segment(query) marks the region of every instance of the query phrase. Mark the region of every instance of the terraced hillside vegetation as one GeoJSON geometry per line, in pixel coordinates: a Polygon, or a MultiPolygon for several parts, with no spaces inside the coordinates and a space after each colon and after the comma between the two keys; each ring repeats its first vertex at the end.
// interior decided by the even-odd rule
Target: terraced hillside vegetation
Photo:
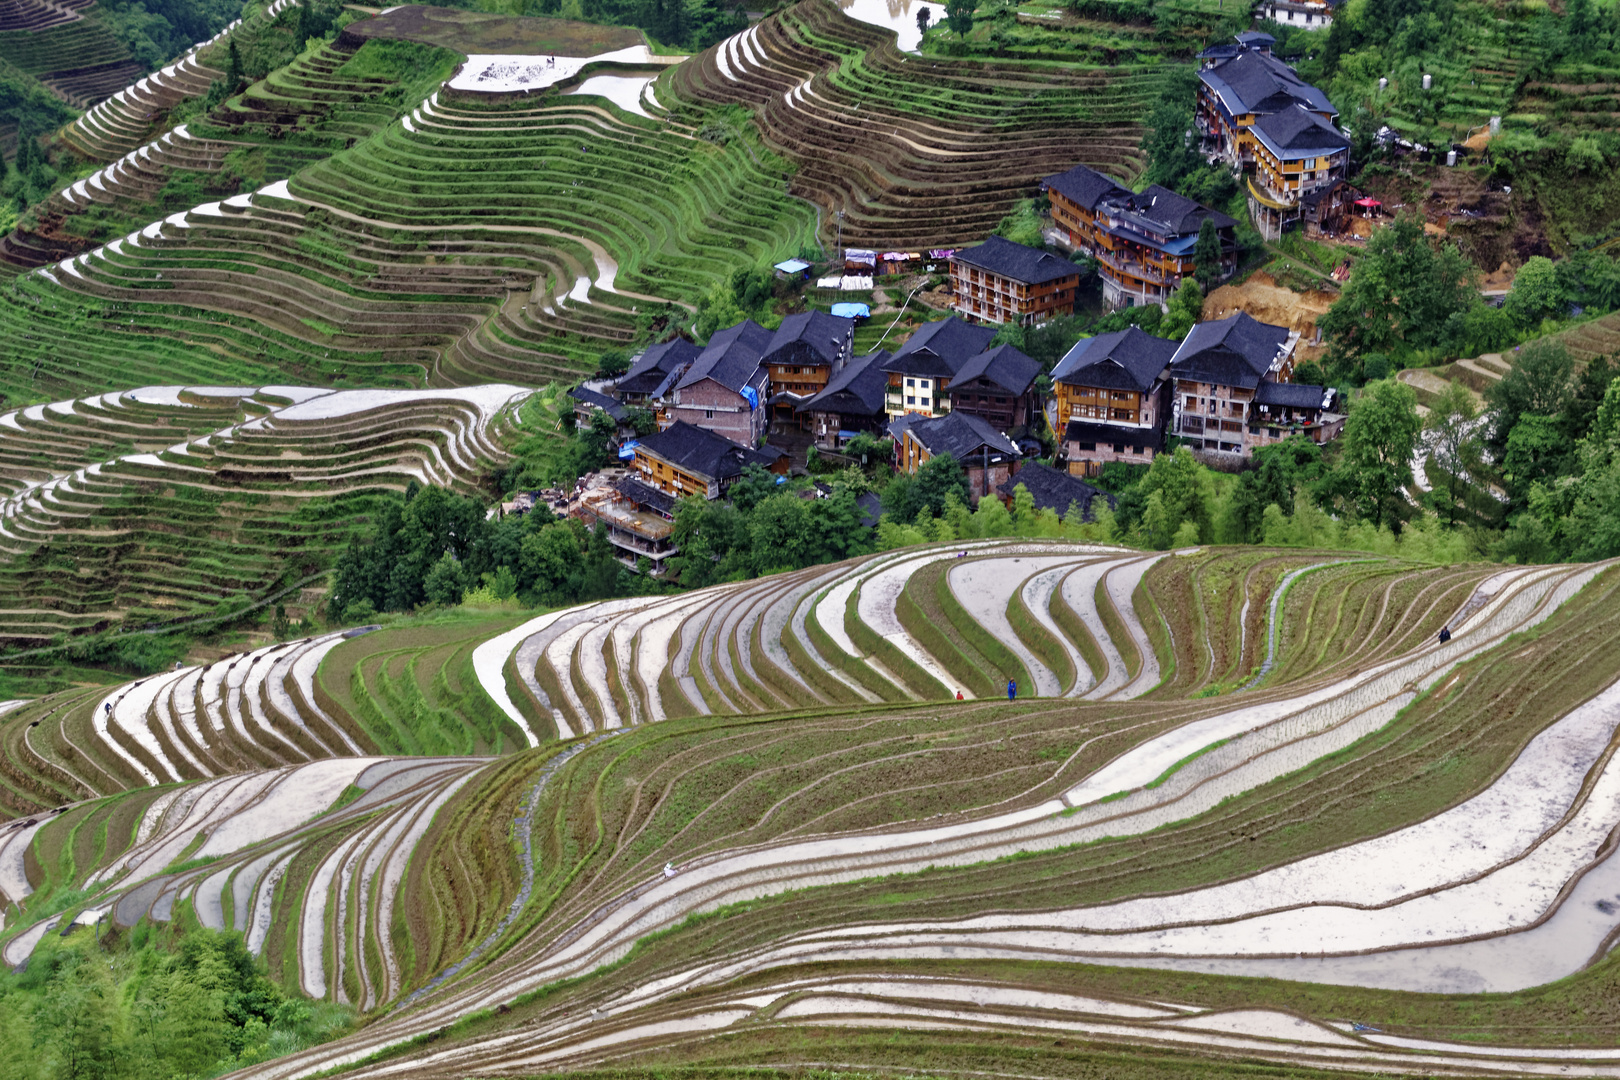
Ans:
{"type": "Polygon", "coordinates": [[[629,344],[683,319],[717,282],[829,241],[844,210],[844,240],[880,247],[952,246],[981,238],[1048,173],[1084,160],[1128,180],[1141,170],[1139,118],[1163,82],[1156,70],[1075,72],[1012,64],[908,61],[885,31],[845,18],[829,0],[805,0],[685,64],[606,67],[538,95],[439,87],[454,58],[429,46],[393,39],[362,21],[203,114],[166,128],[161,117],[216,76],[218,46],[157,74],[64,129],[63,143],[107,165],[54,195],[4,244],[3,259],[39,271],[18,278],[0,311],[8,331],[0,391],[15,402],[152,382],[255,383],[289,376],[317,384],[339,375],[379,386],[547,380],[589,367],[603,348],[629,344]]]}
{"type": "Polygon", "coordinates": [[[790,1063],[808,1038],[863,1066],[1033,1054],[1044,1071],[1149,1044],[1189,1067],[1214,1055],[1388,1070],[1436,1048],[1464,1069],[1541,1059],[1587,1074],[1613,1032],[1574,1020],[1607,986],[1609,917],[1588,899],[1619,887],[1606,861],[1616,799],[1612,757],[1620,615],[1612,566],[1427,568],[1356,554],[1238,548],[1145,554],[1075,544],[994,541],[902,552],[675,597],[603,602],[532,617],[466,610],[362,633],[306,639],[97,693],[70,693],[10,707],[0,718],[5,798],[15,823],[0,829],[0,889],[23,906],[0,947],[13,964],[72,922],[241,930],[281,984],[357,1007],[374,1018],[354,1036],[249,1070],[278,1078],[342,1064],[428,1077],[584,1067],[790,1063]],[[1383,1019],[1376,1033],[1351,1032],[1345,1014],[1383,1019]],[[1015,703],[996,692],[1009,672],[1022,688],[1015,703]]]}
{"type": "Polygon", "coordinates": [[[122,625],[129,629],[211,615],[226,601],[242,606],[283,596],[323,575],[357,523],[373,516],[378,497],[416,484],[474,490],[507,455],[502,445],[515,414],[508,408],[528,394],[519,387],[496,385],[461,391],[334,391],[296,387],[152,387],[0,413],[0,478],[7,495],[0,507],[0,624],[11,649],[71,632],[122,625]]]}

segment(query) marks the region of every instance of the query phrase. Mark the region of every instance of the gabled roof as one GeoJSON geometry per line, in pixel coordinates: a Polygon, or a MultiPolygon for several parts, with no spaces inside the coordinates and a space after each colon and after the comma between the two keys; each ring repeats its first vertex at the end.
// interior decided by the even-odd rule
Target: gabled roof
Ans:
{"type": "Polygon", "coordinates": [[[1205,218],[1212,219],[1217,230],[1236,226],[1236,221],[1227,215],[1203,206],[1195,201],[1159,185],[1152,185],[1140,192],[1115,203],[1120,212],[1156,226],[1158,231],[1172,237],[1197,234],[1205,218]]]}
{"type": "Polygon", "coordinates": [[[1236,41],[1241,45],[1254,48],[1274,46],[1276,40],[1273,36],[1261,31],[1248,30],[1240,32],[1234,35],[1236,41]]]}
{"type": "Polygon", "coordinates": [[[1215,92],[1233,115],[1265,113],[1279,111],[1298,101],[1313,110],[1336,115],[1337,111],[1321,90],[1303,81],[1291,67],[1274,57],[1251,50],[1244,50],[1234,57],[1199,72],[1199,78],[1215,92]]]}
{"type": "Polygon", "coordinates": [[[1299,156],[1312,156],[1349,149],[1350,139],[1319,115],[1297,103],[1288,108],[1259,117],[1252,126],[1262,143],[1278,157],[1299,156]]]}
{"type": "Polygon", "coordinates": [[[887,386],[887,375],[882,366],[889,357],[889,352],[881,350],[852,360],[833,376],[822,390],[799,405],[795,411],[829,412],[844,415],[874,416],[884,412],[887,386]]]}
{"type": "Polygon", "coordinates": [[[665,460],[685,471],[714,480],[723,480],[740,474],[747,464],[759,464],[767,468],[786,453],[770,446],[757,450],[736,443],[716,433],[678,420],[667,429],[639,439],[638,447],[665,460]]]}
{"type": "Polygon", "coordinates": [[[1171,367],[1172,376],[1182,379],[1253,388],[1263,379],[1282,346],[1289,340],[1289,328],[1262,323],[1242,311],[1225,319],[1196,324],[1173,356],[1171,367]]]}
{"type": "Polygon", "coordinates": [[[1115,501],[1099,489],[1065,471],[1036,462],[1024,465],[1015,475],[997,487],[998,493],[1011,499],[1020,483],[1027,488],[1037,509],[1050,509],[1061,515],[1067,513],[1070,504],[1078,502],[1085,520],[1093,518],[1092,500],[1100,496],[1108,503],[1115,501]]]}
{"type": "Polygon", "coordinates": [[[1041,284],[1080,274],[1079,267],[1067,259],[996,236],[991,236],[981,245],[959,251],[952,257],[952,262],[961,262],[1025,284],[1041,284]]]}
{"type": "Polygon", "coordinates": [[[613,486],[616,492],[629,501],[639,506],[645,506],[665,515],[672,515],[676,501],[674,497],[644,483],[632,476],[621,477],[613,486]]]}
{"type": "Polygon", "coordinates": [[[739,392],[753,380],[759,370],[761,357],[772,338],[772,333],[750,319],[715,332],[709,342],[674,388],[679,390],[709,378],[731,390],[739,392]]]}
{"type": "Polygon", "coordinates": [[[973,380],[982,378],[1006,390],[1014,396],[1026,393],[1041,370],[1041,364],[1010,345],[1002,344],[968,359],[956,370],[949,388],[954,391],[960,385],[973,380]]]}
{"type": "Polygon", "coordinates": [[[616,421],[623,420],[627,412],[627,408],[614,398],[578,385],[567,393],[569,397],[583,404],[602,410],[616,421]]]}
{"type": "Polygon", "coordinates": [[[774,354],[798,342],[807,345],[822,362],[831,365],[835,363],[850,337],[855,323],[853,319],[834,316],[815,310],[786,316],[771,338],[764,351],[762,362],[769,362],[774,354]]]}
{"type": "Polygon", "coordinates": [[[1042,181],[1042,189],[1056,191],[1070,201],[1087,210],[1094,210],[1098,202],[1106,197],[1128,196],[1131,192],[1111,178],[1084,165],[1078,165],[1068,171],[1048,177],[1042,181]]]}
{"type": "Polygon", "coordinates": [[[908,432],[931,455],[950,454],[965,466],[971,466],[983,447],[988,446],[991,452],[1015,457],[1019,455],[1016,445],[981,418],[964,413],[954,411],[941,418],[916,420],[909,425],[908,432]]]}
{"type": "Polygon", "coordinates": [[[1259,387],[1254,400],[1256,404],[1273,405],[1292,408],[1319,409],[1324,408],[1329,392],[1322,386],[1307,384],[1265,382],[1259,387]]]}
{"type": "Polygon", "coordinates": [[[946,319],[926,324],[913,333],[882,366],[885,371],[933,377],[954,375],[955,371],[970,358],[986,350],[997,332],[994,327],[974,325],[953,316],[946,319]]]}
{"type": "Polygon", "coordinates": [[[657,396],[669,389],[669,385],[702,351],[700,347],[682,338],[677,338],[667,342],[649,346],[614,386],[620,393],[633,393],[657,396]]]}
{"type": "Polygon", "coordinates": [[[1052,378],[1056,382],[1149,393],[1169,364],[1178,347],[1176,342],[1151,335],[1133,325],[1122,331],[1103,334],[1079,341],[1055,366],[1052,378]]]}

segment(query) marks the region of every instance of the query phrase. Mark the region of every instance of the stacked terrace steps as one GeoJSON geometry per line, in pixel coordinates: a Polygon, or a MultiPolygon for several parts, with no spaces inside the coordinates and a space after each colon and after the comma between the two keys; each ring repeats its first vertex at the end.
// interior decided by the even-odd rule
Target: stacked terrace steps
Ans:
{"type": "MultiPolygon", "coordinates": [[[[126,79],[92,100],[98,103],[62,130],[62,138],[78,152],[92,160],[112,162],[137,148],[149,139],[171,109],[182,102],[206,94],[211,83],[224,77],[221,45],[245,22],[238,18],[208,41],[196,45],[178,60],[155,73],[142,77],[132,83],[126,79]]],[[[249,18],[254,27],[272,20],[294,0],[274,0],[263,11],[249,18]]]]}
{"type": "Polygon", "coordinates": [[[752,106],[769,142],[802,164],[793,188],[824,207],[846,208],[845,238],[869,246],[926,247],[977,241],[1020,199],[1032,193],[1042,176],[1080,161],[1128,180],[1140,171],[1138,120],[1159,79],[1158,74],[1079,74],[945,61],[923,61],[895,50],[892,35],[844,17],[833,4],[817,0],[773,15],[675,71],[675,86],[683,98],[752,106]]]}
{"type": "Polygon", "coordinates": [[[21,31],[36,32],[81,19],[83,9],[93,6],[93,1],[75,0],[68,2],[61,0],[3,0],[0,4],[0,32],[21,31]]]}
{"type": "MultiPolygon", "coordinates": [[[[1426,638],[1388,661],[1295,693],[1199,703],[1206,715],[1183,715],[1059,797],[1025,799],[980,816],[921,821],[879,830],[793,837],[696,854],[671,875],[656,872],[666,850],[652,847],[635,874],[613,877],[557,906],[538,930],[499,965],[343,1042],[248,1072],[253,1077],[284,1077],[350,1062],[575,974],[598,972],[582,989],[498,1037],[446,1043],[388,1059],[386,1076],[430,1077],[594,1066],[702,1029],[705,1007],[729,1024],[808,986],[801,964],[842,961],[841,980],[865,964],[904,960],[919,975],[936,959],[1055,959],[1225,970],[1308,980],[1318,963],[1353,962],[1362,974],[1333,981],[1398,988],[1408,957],[1439,970],[1457,947],[1520,950],[1488,969],[1508,976],[1491,990],[1514,990],[1576,970],[1597,952],[1610,921],[1593,919],[1584,940],[1526,975],[1511,960],[1539,946],[1534,934],[1517,934],[1539,911],[1584,920],[1593,892],[1578,892],[1560,908],[1559,892],[1602,863],[1620,789],[1620,763],[1610,753],[1620,692],[1612,682],[1572,710],[1546,705],[1544,730],[1510,749],[1512,765],[1471,798],[1432,819],[1253,874],[1172,894],[1152,889],[1124,900],[1083,907],[1018,899],[1031,882],[1018,868],[1033,858],[1052,871],[1082,843],[1154,833],[1162,845],[1235,794],[1299,775],[1302,763],[1376,741],[1363,739],[1420,690],[1451,685],[1512,663],[1538,636],[1544,649],[1584,655],[1601,642],[1609,660],[1620,630],[1614,564],[1497,571],[1478,569],[1462,604],[1448,608],[1455,636],[1445,644],[1426,638]],[[648,936],[706,911],[812,886],[820,888],[751,909],[750,934],[731,950],[674,951],[620,978],[599,972],[648,936]],[[874,905],[859,890],[830,887],[874,878],[942,915],[874,905]],[[1332,934],[1336,956],[1300,958],[1298,946],[1275,947],[1312,932],[1332,934]],[[961,877],[956,907],[928,893],[961,877]],[[1379,983],[1367,965],[1385,960],[1396,981],[1379,983]],[[1377,951],[1361,956],[1361,934],[1376,935],[1377,951]],[[727,988],[749,978],[747,1001],[727,988]]],[[[1211,1019],[1209,1030],[1299,1039],[1258,1019],[1211,1019]]],[[[1145,1023],[1167,1023],[1200,1010],[1141,1003],[1131,1015],[1145,1023]]],[[[859,1013],[868,1021],[902,1028],[933,1017],[887,1010],[859,1013]]],[[[878,994],[950,1000],[944,987],[902,995],[891,968],[878,994]]],[[[800,1013],[806,1024],[848,1015],[816,1003],[800,1013]]],[[[1092,1017],[1120,1013],[1106,1002],[1067,1002],[1092,1017]]],[[[818,988],[861,997],[858,984],[818,988]]],[[[1364,1061],[1384,1044],[1353,1046],[1364,1061]]],[[[1535,682],[1522,663],[1513,686],[1535,682]]],[[[1345,1045],[1318,1034],[1312,1045],[1345,1045]]],[[[1192,1023],[1165,1030],[1204,1032],[1192,1023]]],[[[716,753],[737,753],[720,738],[716,753]]]]}
{"type": "MultiPolygon", "coordinates": [[[[402,987],[405,968],[395,950],[394,925],[403,894],[413,879],[412,859],[438,812],[487,766],[488,759],[348,757],[234,775],[139,793],[133,798],[67,808],[61,827],[80,820],[111,822],[124,843],[101,850],[99,865],[78,868],[91,897],[84,906],[127,928],[143,918],[163,923],[173,918],[177,902],[187,902],[203,927],[245,932],[249,947],[311,995],[373,1007],[396,996],[402,987]],[[209,863],[190,871],[168,869],[188,855],[209,863]],[[355,797],[333,810],[347,788],[355,797]]],[[[9,901],[24,901],[34,891],[17,848],[59,824],[53,819],[0,834],[0,887],[9,901]]],[[[12,965],[25,961],[40,936],[37,923],[7,943],[4,958],[12,965]]]]}
{"type": "Polygon", "coordinates": [[[224,595],[261,595],[285,572],[276,551],[299,551],[311,573],[346,536],[345,513],[363,512],[383,492],[400,490],[408,483],[471,489],[489,467],[507,458],[503,447],[512,407],[529,392],[508,384],[458,390],[342,391],[297,387],[154,387],[0,414],[0,563],[0,636],[23,641],[119,619],[132,609],[146,609],[146,617],[204,614],[224,595]],[[41,573],[35,557],[41,547],[72,554],[73,572],[41,573]],[[309,518],[303,508],[331,501],[337,516],[309,518]]]}

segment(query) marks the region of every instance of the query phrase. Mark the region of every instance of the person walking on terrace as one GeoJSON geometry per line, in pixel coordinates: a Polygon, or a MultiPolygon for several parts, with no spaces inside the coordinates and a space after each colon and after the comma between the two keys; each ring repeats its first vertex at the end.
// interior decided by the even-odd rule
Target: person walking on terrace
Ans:
{"type": "Polygon", "coordinates": [[[1009,701],[1015,700],[1017,693],[1017,685],[1015,680],[1009,679],[1007,690],[1007,694],[1009,701]]]}

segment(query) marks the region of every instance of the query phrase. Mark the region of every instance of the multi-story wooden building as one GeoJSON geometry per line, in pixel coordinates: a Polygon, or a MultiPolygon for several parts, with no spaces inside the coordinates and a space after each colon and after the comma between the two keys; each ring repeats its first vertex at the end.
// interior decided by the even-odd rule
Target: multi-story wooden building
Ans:
{"type": "Polygon", "coordinates": [[[757,464],[773,472],[786,474],[789,459],[784,451],[768,446],[758,449],[736,443],[716,433],[679,420],[668,428],[639,440],[634,448],[634,467],[643,483],[674,497],[697,496],[712,500],[721,497],[749,464],[757,464]]]}
{"type": "Polygon", "coordinates": [[[1220,247],[1220,262],[1214,277],[1225,278],[1235,266],[1235,220],[1156,184],[1137,194],[1117,185],[1113,180],[1082,165],[1044,180],[1053,218],[1071,246],[1096,258],[1106,303],[1114,307],[1156,303],[1164,307],[1180,283],[1197,269],[1194,251],[1204,220],[1213,221],[1220,247]]]}
{"type": "Polygon", "coordinates": [[[791,418],[802,404],[825,388],[830,378],[847,364],[852,357],[855,320],[813,311],[786,316],[766,347],[761,359],[767,373],[767,391],[773,411],[778,418],[791,418]]]}
{"type": "Polygon", "coordinates": [[[882,431],[887,421],[885,405],[890,375],[881,367],[891,357],[887,351],[880,351],[852,360],[832,376],[823,390],[797,406],[797,413],[806,423],[817,445],[823,449],[836,450],[858,434],[876,434],[882,431]]]}
{"type": "Polygon", "coordinates": [[[1080,271],[1074,263],[1055,255],[992,235],[984,244],[956,252],[950,259],[954,311],[971,320],[999,324],[1038,325],[1057,315],[1072,313],[1077,295],[1080,271]]]}
{"type": "Polygon", "coordinates": [[[1329,411],[1334,397],[1325,387],[1291,383],[1298,333],[1283,327],[1259,322],[1243,312],[1224,319],[1196,325],[1178,348],[1169,368],[1174,387],[1172,431],[1186,444],[1215,458],[1246,459],[1255,448],[1300,432],[1321,443],[1342,431],[1343,417],[1329,411]]]}
{"type": "Polygon", "coordinates": [[[1040,408],[1034,382],[1041,372],[1041,364],[1010,345],[1000,345],[971,357],[957,368],[947,387],[951,411],[980,417],[998,430],[1006,431],[1027,425],[1040,408]]]}
{"type": "Polygon", "coordinates": [[[615,382],[614,392],[622,404],[645,407],[654,412],[663,427],[670,422],[666,412],[666,397],[702,351],[700,347],[680,337],[670,341],[650,346],[634,361],[628,371],[615,382]]]}
{"type": "Polygon", "coordinates": [[[1048,177],[1042,183],[1042,190],[1047,194],[1053,223],[1064,235],[1070,247],[1089,255],[1096,251],[1097,221],[1100,205],[1106,200],[1129,198],[1133,193],[1108,176],[1084,165],[1078,165],[1068,171],[1048,177]]]}
{"type": "Polygon", "coordinates": [[[1201,70],[1195,122],[1208,143],[1232,165],[1240,168],[1253,163],[1254,141],[1250,128],[1259,117],[1281,111],[1298,104],[1333,124],[1339,114],[1322,90],[1301,80],[1293,68],[1270,54],[1271,37],[1250,31],[1237,36],[1237,46],[1217,46],[1202,54],[1205,63],[1201,70]]]}
{"type": "Polygon", "coordinates": [[[717,433],[744,445],[756,445],[763,436],[767,425],[765,404],[768,379],[760,360],[774,335],[750,319],[717,332],[667,395],[664,412],[670,423],[685,422],[717,433]]]}
{"type": "Polygon", "coordinates": [[[1054,430],[1063,432],[1063,445],[1071,473],[1095,477],[1104,464],[1113,461],[1148,465],[1163,446],[1170,387],[1169,365],[1177,349],[1177,342],[1155,337],[1135,327],[1079,341],[1053,368],[1054,430]]]}
{"type": "Polygon", "coordinates": [[[925,462],[936,456],[949,455],[961,464],[967,476],[971,502],[976,504],[981,497],[989,495],[1016,472],[1021,462],[1018,446],[979,417],[954,412],[938,418],[903,416],[892,422],[889,429],[895,440],[896,468],[913,476],[925,462]]]}
{"type": "Polygon", "coordinates": [[[1247,179],[1249,210],[1260,232],[1268,239],[1278,239],[1286,228],[1301,221],[1306,196],[1344,179],[1349,167],[1350,140],[1331,123],[1297,103],[1287,108],[1258,117],[1252,126],[1254,171],[1247,179]]]}
{"type": "Polygon", "coordinates": [[[953,317],[923,325],[911,335],[892,356],[881,362],[881,367],[889,375],[885,409],[890,417],[912,414],[941,417],[950,409],[949,385],[958,368],[987,349],[996,332],[991,326],[980,326],[953,317]]]}

